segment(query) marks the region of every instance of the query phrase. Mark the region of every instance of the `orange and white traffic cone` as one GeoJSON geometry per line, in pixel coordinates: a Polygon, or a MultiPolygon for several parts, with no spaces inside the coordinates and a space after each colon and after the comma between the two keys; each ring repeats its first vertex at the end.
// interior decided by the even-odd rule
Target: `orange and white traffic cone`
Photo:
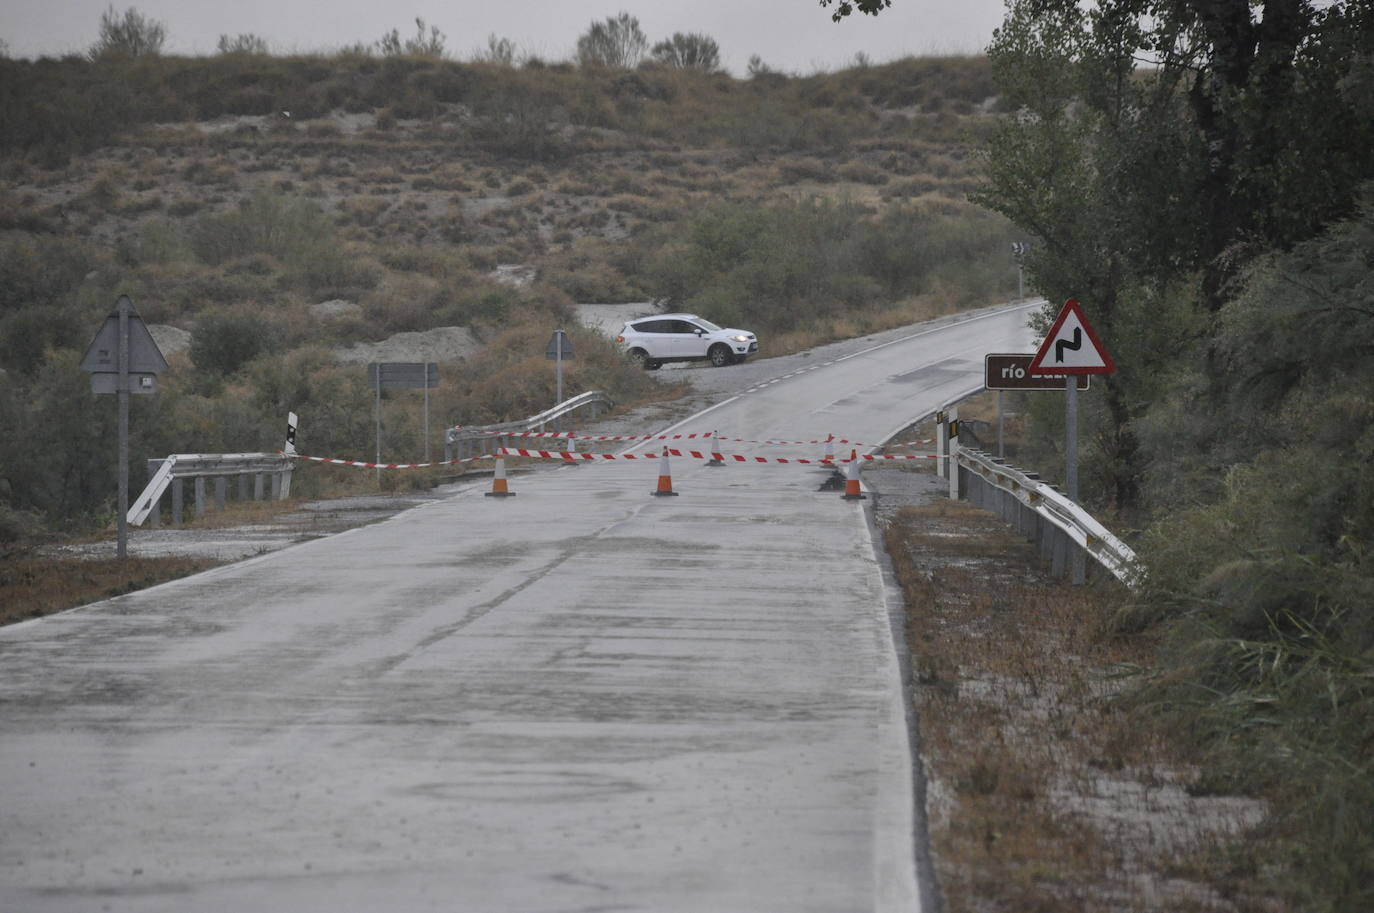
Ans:
{"type": "Polygon", "coordinates": [[[661,454],[657,491],[650,493],[654,496],[678,496],[677,492],[673,491],[670,470],[668,453],[666,447],[661,454]]]}
{"type": "Polygon", "coordinates": [[[710,441],[711,446],[708,451],[710,458],[705,464],[708,467],[717,468],[725,465],[721,456],[717,451],[718,443],[718,431],[713,431],[710,441]]]}
{"type": "Polygon", "coordinates": [[[581,462],[575,443],[576,439],[575,434],[569,433],[566,446],[566,453],[569,455],[564,458],[573,465],[577,465],[581,462]]]}
{"type": "Polygon", "coordinates": [[[514,492],[509,491],[506,475],[505,459],[503,455],[497,457],[492,489],[484,495],[490,497],[504,497],[515,496],[514,492]]]}
{"type": "Polygon", "coordinates": [[[845,492],[841,499],[848,500],[856,500],[867,499],[861,492],[859,474],[859,461],[856,451],[852,451],[846,482],[845,492]]]}

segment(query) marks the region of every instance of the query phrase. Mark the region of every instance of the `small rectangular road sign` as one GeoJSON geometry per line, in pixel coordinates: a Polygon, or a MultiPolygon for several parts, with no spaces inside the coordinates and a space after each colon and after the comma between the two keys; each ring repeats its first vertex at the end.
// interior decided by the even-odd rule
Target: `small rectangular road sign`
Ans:
{"type": "MultiPolygon", "coordinates": [[[[985,356],[985,388],[989,390],[1022,390],[1061,391],[1065,389],[1066,375],[1033,375],[1028,372],[1034,353],[1020,354],[989,354],[985,356]]],[[[1078,390],[1089,390],[1090,374],[1076,375],[1078,390]]]]}
{"type": "Polygon", "coordinates": [[[438,363],[368,363],[368,384],[375,389],[380,375],[380,384],[383,389],[401,388],[422,389],[432,389],[438,387],[438,363]]]}

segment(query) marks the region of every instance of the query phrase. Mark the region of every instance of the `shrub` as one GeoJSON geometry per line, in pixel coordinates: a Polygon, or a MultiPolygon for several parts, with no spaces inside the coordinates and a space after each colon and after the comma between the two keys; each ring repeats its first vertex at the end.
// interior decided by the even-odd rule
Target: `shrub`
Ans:
{"type": "Polygon", "coordinates": [[[50,306],[71,301],[84,278],[99,262],[95,251],[85,243],[60,237],[11,235],[0,239],[0,315],[24,307],[50,306]]]}
{"type": "Polygon", "coordinates": [[[671,38],[654,45],[651,53],[655,61],[668,66],[681,69],[693,69],[709,73],[720,70],[720,50],[715,40],[706,35],[694,33],[674,33],[671,38]]]}
{"type": "Polygon", "coordinates": [[[594,22],[577,41],[577,61],[583,67],[604,67],[612,69],[633,69],[642,61],[648,48],[648,40],[641,29],[638,19],[624,12],[600,22],[594,22]]]}
{"type": "Polygon", "coordinates": [[[277,337],[275,326],[265,318],[260,309],[243,307],[232,309],[207,311],[197,318],[193,333],[190,354],[193,364],[203,371],[218,375],[234,374],[250,361],[274,348],[277,337]]]}
{"type": "Polygon", "coordinates": [[[268,43],[264,38],[252,33],[241,33],[231,38],[228,34],[220,34],[217,47],[218,53],[225,55],[233,54],[265,56],[270,53],[268,43]]]}
{"type": "Polygon", "coordinates": [[[237,211],[203,217],[191,231],[191,246],[196,255],[206,264],[217,265],[228,260],[253,254],[266,254],[301,269],[316,257],[331,257],[330,249],[338,246],[333,222],[318,205],[306,200],[259,191],[241,201],[237,211]]]}

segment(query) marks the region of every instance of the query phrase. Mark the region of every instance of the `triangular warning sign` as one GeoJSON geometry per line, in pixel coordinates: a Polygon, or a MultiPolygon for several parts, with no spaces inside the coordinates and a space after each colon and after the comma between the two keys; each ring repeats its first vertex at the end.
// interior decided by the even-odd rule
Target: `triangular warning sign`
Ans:
{"type": "MultiPolygon", "coordinates": [[[[143,320],[129,302],[128,332],[129,340],[129,373],[159,374],[168,370],[168,364],[143,320]]],[[[117,308],[107,318],[86,351],[80,363],[81,369],[93,373],[119,373],[119,320],[117,308]]],[[[121,296],[121,302],[128,296],[121,296]]]]}
{"type": "Polygon", "coordinates": [[[1027,368],[1027,373],[1034,375],[1110,374],[1115,371],[1115,364],[1086,318],[1077,300],[1071,298],[1065,302],[1052,327],[1027,368]]]}

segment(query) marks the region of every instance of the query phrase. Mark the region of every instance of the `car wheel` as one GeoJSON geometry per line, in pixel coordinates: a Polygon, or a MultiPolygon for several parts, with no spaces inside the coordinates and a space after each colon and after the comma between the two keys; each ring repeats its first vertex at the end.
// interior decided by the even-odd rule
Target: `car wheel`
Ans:
{"type": "Polygon", "coordinates": [[[647,354],[644,349],[635,348],[627,352],[627,359],[634,365],[641,368],[649,369],[649,362],[647,358],[647,354]]]}
{"type": "Polygon", "coordinates": [[[728,346],[721,344],[716,344],[709,349],[708,355],[713,366],[720,367],[728,365],[733,362],[733,355],[728,346]]]}

